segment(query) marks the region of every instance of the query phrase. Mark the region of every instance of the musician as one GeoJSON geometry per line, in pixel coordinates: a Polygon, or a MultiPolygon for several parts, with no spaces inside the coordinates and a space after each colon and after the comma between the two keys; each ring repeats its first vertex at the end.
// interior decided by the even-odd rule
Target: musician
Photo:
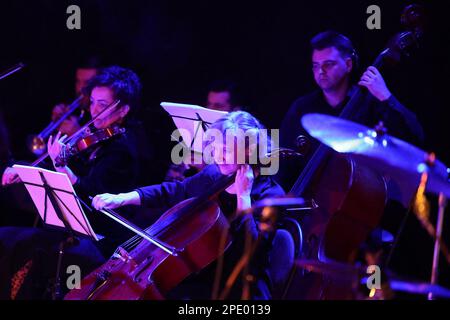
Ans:
{"type": "Polygon", "coordinates": [[[227,80],[216,80],[210,84],[208,90],[206,107],[210,109],[229,112],[241,110],[242,109],[241,100],[237,84],[234,82],[227,80]]]}
{"type": "MultiPolygon", "coordinates": [[[[135,141],[125,131],[95,145],[85,153],[73,158],[68,163],[63,163],[59,160],[60,152],[64,148],[63,137],[60,133],[48,140],[48,151],[56,171],[67,174],[77,193],[87,202],[88,196],[106,192],[123,192],[136,186],[139,170],[135,141]]],[[[28,262],[32,261],[33,269],[29,272],[31,277],[18,297],[25,298],[36,298],[42,291],[32,289],[38,286],[39,280],[54,277],[58,245],[65,236],[62,232],[37,228],[20,228],[6,227],[0,229],[0,282],[2,298],[13,298],[14,281],[18,274],[22,274],[28,262]],[[32,277],[41,272],[42,276],[32,277]]],[[[101,114],[93,123],[94,129],[99,130],[115,126],[126,127],[131,113],[138,107],[141,85],[138,76],[131,70],[116,66],[103,69],[90,81],[83,91],[90,97],[90,116],[95,117],[109,106],[120,100],[117,106],[101,114]]],[[[80,265],[84,274],[100,264],[111,254],[118,244],[132,235],[108,218],[98,213],[92,214],[86,213],[96,233],[106,237],[94,245],[90,240],[81,239],[80,244],[69,248],[65,256],[64,265],[75,264],[80,265]]],[[[9,184],[14,180],[15,174],[11,169],[4,181],[9,184]]],[[[120,212],[128,218],[132,218],[132,212],[124,210],[120,212]]]]}
{"type": "MultiPolygon", "coordinates": [[[[223,148],[223,155],[214,154],[214,163],[207,166],[199,173],[180,182],[165,182],[159,185],[155,185],[139,188],[127,193],[111,194],[110,193],[97,195],[93,200],[92,204],[96,209],[109,208],[113,209],[128,205],[152,207],[171,207],[185,199],[198,196],[207,190],[221,177],[236,172],[235,182],[218,196],[219,205],[227,217],[231,217],[236,211],[241,212],[251,207],[253,202],[267,197],[281,196],[285,193],[280,186],[269,176],[260,175],[260,168],[256,165],[238,164],[236,160],[236,152],[224,142],[215,142],[215,148],[223,148]]],[[[232,233],[234,237],[232,247],[227,250],[225,258],[224,278],[228,276],[242,254],[244,237],[248,231],[254,240],[259,234],[258,226],[254,218],[248,215],[241,215],[232,224],[232,233]],[[244,225],[246,220],[250,222],[250,230],[246,231],[244,225]]],[[[186,280],[169,294],[169,298],[210,299],[216,264],[212,264],[197,275],[186,280]]],[[[260,252],[251,265],[252,273],[258,280],[252,285],[252,298],[270,298],[269,289],[270,282],[266,271],[267,263],[267,252],[270,247],[269,236],[263,242],[260,252]]],[[[246,112],[239,111],[230,113],[213,124],[211,129],[217,129],[224,134],[228,130],[241,129],[245,132],[255,132],[263,127],[258,120],[246,112]]],[[[241,282],[234,287],[228,298],[241,299],[241,282]]],[[[250,154],[253,146],[247,146],[246,153],[250,154]]]]}
{"type": "MultiPolygon", "coordinates": [[[[312,55],[312,69],[315,82],[319,88],[310,94],[300,97],[293,103],[285,116],[280,129],[280,146],[295,149],[299,148],[302,153],[306,153],[305,161],[309,158],[318,144],[302,127],[300,122],[303,115],[310,113],[320,113],[338,116],[349,100],[357,85],[351,82],[355,74],[358,58],[351,42],[347,37],[334,31],[326,31],[316,35],[311,41],[312,55]]],[[[369,66],[363,74],[357,84],[367,89],[369,93],[363,104],[359,107],[359,111],[353,120],[373,128],[382,120],[389,134],[414,143],[419,144],[423,142],[423,130],[414,113],[409,110],[398,101],[388,88],[379,70],[373,66],[369,66]]],[[[298,161],[290,162],[282,163],[277,179],[286,190],[290,189],[298,175],[292,172],[300,173],[300,169],[306,162],[298,161]]]]}

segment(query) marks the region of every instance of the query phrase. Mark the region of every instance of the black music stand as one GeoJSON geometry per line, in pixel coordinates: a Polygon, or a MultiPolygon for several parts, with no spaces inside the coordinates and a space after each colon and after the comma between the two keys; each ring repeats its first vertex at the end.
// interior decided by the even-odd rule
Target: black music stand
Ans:
{"type": "Polygon", "coordinates": [[[55,282],[52,292],[52,298],[57,299],[61,298],[61,267],[63,257],[67,248],[77,245],[79,241],[77,236],[81,235],[92,239],[98,241],[99,237],[94,233],[82,209],[78,198],[66,174],[51,171],[40,168],[18,165],[13,165],[29,193],[45,225],[62,230],[67,234],[59,245],[58,258],[56,271],[55,282]]]}

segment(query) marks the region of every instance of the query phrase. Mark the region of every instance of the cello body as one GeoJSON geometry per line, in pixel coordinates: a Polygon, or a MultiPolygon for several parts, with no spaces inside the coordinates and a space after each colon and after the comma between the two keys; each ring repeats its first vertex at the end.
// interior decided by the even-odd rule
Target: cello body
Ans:
{"type": "Polygon", "coordinates": [[[178,249],[176,256],[170,254],[153,244],[143,239],[131,250],[119,247],[115,254],[104,264],[92,272],[82,280],[80,289],[74,289],[65,296],[65,300],[113,300],[164,299],[166,293],[177,285],[188,276],[199,271],[215,260],[227,248],[231,241],[228,237],[229,223],[215,202],[209,201],[198,207],[196,212],[187,219],[179,215],[182,209],[187,207],[196,199],[188,199],[175,206],[162,215],[146,232],[150,235],[165,243],[178,249]],[[223,244],[219,242],[223,234],[228,235],[223,244]]]}

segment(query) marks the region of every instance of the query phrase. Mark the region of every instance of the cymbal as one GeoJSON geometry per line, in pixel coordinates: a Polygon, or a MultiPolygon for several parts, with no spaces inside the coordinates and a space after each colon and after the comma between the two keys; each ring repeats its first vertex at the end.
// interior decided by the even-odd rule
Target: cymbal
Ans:
{"type": "Polygon", "coordinates": [[[318,273],[332,277],[340,279],[348,279],[357,277],[361,275],[365,274],[366,270],[364,267],[352,265],[344,263],[332,261],[327,262],[323,262],[318,260],[310,259],[297,259],[295,262],[296,266],[297,266],[308,271],[318,273]]]}
{"type": "Polygon", "coordinates": [[[370,163],[374,166],[381,170],[406,174],[412,178],[419,184],[421,174],[425,171],[428,171],[427,191],[435,193],[443,192],[448,197],[450,197],[450,184],[448,178],[449,169],[441,162],[436,159],[431,167],[426,164],[430,154],[406,142],[385,133],[381,133],[360,124],[347,120],[327,115],[313,113],[304,115],[301,121],[303,126],[311,136],[340,153],[348,153],[354,155],[370,163]]]}
{"type": "Polygon", "coordinates": [[[390,288],[394,291],[397,291],[410,293],[415,294],[425,294],[432,293],[434,297],[437,297],[450,299],[450,289],[448,289],[438,285],[428,283],[412,282],[401,281],[393,279],[389,281],[390,288]]]}
{"type": "MultiPolygon", "coordinates": [[[[323,262],[311,259],[296,259],[295,264],[300,268],[334,278],[338,280],[342,280],[347,281],[360,279],[360,284],[366,284],[367,278],[367,266],[352,265],[344,263],[332,261],[328,262],[323,262]]],[[[437,285],[423,282],[407,281],[402,280],[395,276],[389,275],[387,279],[388,279],[389,288],[394,291],[405,292],[413,294],[427,294],[431,292],[434,297],[446,298],[450,298],[450,289],[437,285]]]]}
{"type": "Polygon", "coordinates": [[[317,208],[317,205],[312,198],[307,200],[302,198],[296,197],[290,197],[286,196],[284,197],[270,198],[266,198],[258,201],[251,207],[255,208],[268,207],[268,206],[277,207],[283,207],[289,209],[306,210],[313,209],[317,208]]]}

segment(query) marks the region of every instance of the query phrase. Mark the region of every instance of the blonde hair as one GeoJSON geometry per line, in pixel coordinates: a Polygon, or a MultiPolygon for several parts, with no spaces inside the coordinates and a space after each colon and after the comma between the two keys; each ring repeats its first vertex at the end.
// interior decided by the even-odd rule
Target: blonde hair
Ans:
{"type": "MultiPolygon", "coordinates": [[[[267,134],[265,136],[267,137],[266,141],[261,141],[262,134],[261,133],[261,129],[265,129],[261,122],[248,112],[242,111],[237,111],[229,113],[212,124],[207,130],[216,130],[220,132],[223,137],[231,135],[231,136],[239,139],[243,137],[239,134],[244,133],[244,142],[246,150],[250,150],[250,147],[256,148],[251,152],[255,152],[254,155],[257,156],[257,149],[261,142],[265,143],[267,147],[266,152],[270,152],[271,141],[267,134]],[[252,147],[252,138],[254,143],[252,147]],[[248,138],[248,143],[245,139],[248,138]]],[[[213,142],[209,140],[204,146],[211,144],[213,142]]],[[[260,166],[259,159],[255,165],[260,166]]]]}

